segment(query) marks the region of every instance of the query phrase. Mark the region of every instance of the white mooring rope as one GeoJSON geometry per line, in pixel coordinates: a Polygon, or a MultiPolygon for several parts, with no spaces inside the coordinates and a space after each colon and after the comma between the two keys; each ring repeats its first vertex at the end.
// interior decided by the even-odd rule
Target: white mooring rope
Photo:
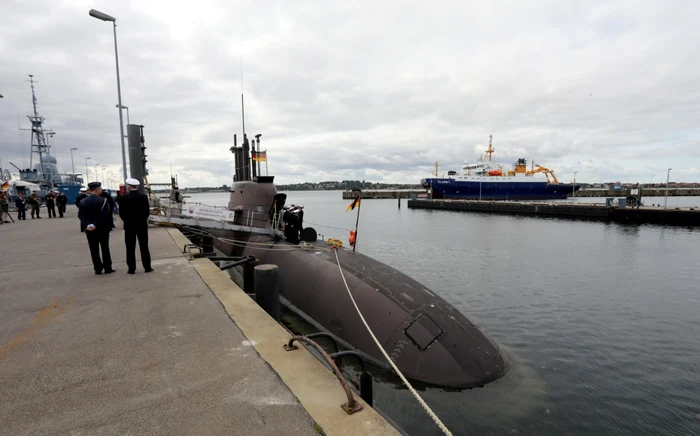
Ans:
{"type": "Polygon", "coordinates": [[[430,408],[415,390],[386,352],[370,328],[356,303],[347,283],[338,257],[337,250],[333,250],[335,255],[339,270],[347,291],[354,306],[357,312],[368,331],[387,361],[388,361],[396,373],[397,373],[409,390],[445,435],[451,436],[451,433],[447,427],[443,424],[439,418],[430,408]]]}

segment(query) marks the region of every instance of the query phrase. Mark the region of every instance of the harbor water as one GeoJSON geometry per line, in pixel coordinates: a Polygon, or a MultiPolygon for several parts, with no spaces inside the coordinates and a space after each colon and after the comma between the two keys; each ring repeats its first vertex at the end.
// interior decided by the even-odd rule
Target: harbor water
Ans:
{"type": "MultiPolygon", "coordinates": [[[[700,435],[700,273],[700,229],[643,225],[626,225],[589,221],[408,209],[404,199],[399,210],[396,200],[364,200],[361,205],[356,249],[406,273],[433,290],[506,348],[514,363],[508,375],[484,387],[454,393],[430,388],[420,393],[454,434],[505,435],[700,435]]],[[[306,226],[314,227],[322,236],[348,240],[349,229],[354,229],[356,212],[344,212],[348,204],[338,191],[288,192],[287,204],[304,204],[306,226]]],[[[375,388],[376,406],[411,435],[438,435],[439,430],[406,390],[398,384],[378,381],[375,388]]],[[[187,200],[222,206],[227,205],[228,193],[194,194],[187,200]]],[[[700,197],[669,197],[667,206],[700,206],[700,197]]],[[[663,204],[664,198],[645,199],[646,204],[663,204]]],[[[581,198],[573,201],[592,202],[597,199],[581,198]]]]}

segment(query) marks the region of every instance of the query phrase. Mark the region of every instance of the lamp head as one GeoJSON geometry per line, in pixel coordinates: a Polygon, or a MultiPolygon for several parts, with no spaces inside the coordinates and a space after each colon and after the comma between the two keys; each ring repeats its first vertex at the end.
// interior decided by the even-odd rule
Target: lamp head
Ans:
{"type": "Polygon", "coordinates": [[[89,10],[89,15],[100,20],[105,21],[115,22],[116,18],[102,12],[98,11],[94,9],[89,10]]]}

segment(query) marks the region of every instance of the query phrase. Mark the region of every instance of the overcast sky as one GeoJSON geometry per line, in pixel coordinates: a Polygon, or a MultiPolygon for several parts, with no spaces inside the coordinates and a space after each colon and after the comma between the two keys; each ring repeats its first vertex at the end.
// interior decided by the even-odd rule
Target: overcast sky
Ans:
{"type": "Polygon", "coordinates": [[[27,126],[32,103],[27,74],[34,74],[40,113],[46,120],[45,127],[57,131],[54,141],[60,171],[71,172],[70,147],[74,147],[76,171],[85,172],[85,156],[121,175],[121,160],[112,25],[88,16],[92,7],[116,16],[123,104],[129,106],[132,123],[144,125],[151,181],[167,181],[171,164],[182,186],[229,184],[232,176],[232,134],[241,132],[240,93],[240,57],[242,51],[247,133],[262,133],[261,146],[268,151],[269,168],[278,183],[350,179],[417,183],[439,164],[440,172],[459,168],[465,160],[474,161],[494,134],[495,160],[510,165],[520,156],[555,170],[561,181],[570,181],[577,170],[577,181],[665,181],[667,167],[674,181],[700,181],[700,24],[700,3],[689,1],[461,1],[241,2],[200,0],[186,3],[157,0],[120,1],[48,0],[2,0],[0,23],[0,139],[2,167],[29,165],[29,133],[17,130],[27,126]]]}

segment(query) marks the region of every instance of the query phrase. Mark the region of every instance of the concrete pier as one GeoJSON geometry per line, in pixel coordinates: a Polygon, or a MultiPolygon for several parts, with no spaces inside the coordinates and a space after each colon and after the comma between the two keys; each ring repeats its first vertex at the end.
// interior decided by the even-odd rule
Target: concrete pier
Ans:
{"type": "MultiPolygon", "coordinates": [[[[361,199],[385,199],[408,198],[412,198],[414,195],[418,198],[427,198],[427,193],[425,189],[406,189],[402,190],[363,190],[361,194],[361,199]]],[[[342,199],[354,199],[357,195],[355,191],[346,190],[342,192],[342,199]]]]}
{"type": "Polygon", "coordinates": [[[146,275],[138,263],[136,275],[127,275],[121,223],[109,238],[115,274],[94,275],[85,236],[80,232],[75,207],[70,206],[66,218],[28,220],[0,226],[0,435],[51,434],[91,435],[96,434],[238,434],[242,435],[396,434],[395,430],[370,407],[349,416],[340,407],[346,397],[331,373],[304,349],[288,354],[281,347],[290,336],[207,259],[188,260],[181,252],[186,239],[175,229],[149,228],[150,248],[155,271],[146,275]]]}
{"type": "Polygon", "coordinates": [[[665,209],[657,207],[610,207],[597,204],[532,202],[499,201],[457,200],[417,200],[408,200],[408,207],[415,209],[431,209],[489,213],[531,215],[538,216],[600,220],[629,223],[692,226],[700,226],[700,211],[690,208],[671,208],[665,209]]]}

